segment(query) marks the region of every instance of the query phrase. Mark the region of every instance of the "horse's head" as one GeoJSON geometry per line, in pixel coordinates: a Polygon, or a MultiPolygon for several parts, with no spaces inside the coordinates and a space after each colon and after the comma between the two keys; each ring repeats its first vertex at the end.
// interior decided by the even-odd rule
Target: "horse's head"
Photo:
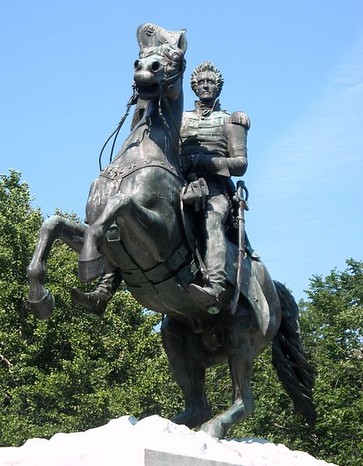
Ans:
{"type": "Polygon", "coordinates": [[[150,23],[140,25],[137,31],[137,37],[140,47],[139,59],[135,61],[134,67],[135,69],[134,78],[136,89],[140,98],[146,100],[158,99],[162,95],[171,99],[176,99],[180,93],[183,73],[185,69],[185,61],[184,57],[187,47],[187,42],[185,36],[185,29],[177,32],[172,32],[150,23]]]}

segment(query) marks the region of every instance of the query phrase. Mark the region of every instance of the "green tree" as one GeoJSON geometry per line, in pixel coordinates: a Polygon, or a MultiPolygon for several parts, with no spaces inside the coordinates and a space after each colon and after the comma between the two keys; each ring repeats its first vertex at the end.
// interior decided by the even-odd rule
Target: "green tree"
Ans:
{"type": "MultiPolygon", "coordinates": [[[[316,378],[314,395],[318,416],[315,428],[311,429],[303,423],[301,419],[293,413],[292,404],[279,382],[271,363],[271,353],[269,349],[256,360],[253,381],[253,387],[256,403],[256,411],[252,417],[238,424],[230,434],[235,437],[253,436],[266,438],[271,441],[284,444],[290,448],[304,450],[318,458],[341,465],[359,466],[363,455],[363,389],[363,262],[348,260],[346,270],[342,272],[334,271],[325,278],[314,276],[311,280],[307,300],[300,303],[301,327],[303,345],[307,358],[314,365],[316,378]]],[[[219,384],[226,383],[219,380],[219,384]]]]}
{"type": "MultiPolygon", "coordinates": [[[[17,445],[32,437],[49,437],[55,433],[83,430],[100,425],[115,417],[128,414],[141,418],[153,414],[171,417],[179,411],[183,404],[181,393],[171,378],[159,332],[155,330],[160,322],[160,315],[143,310],[127,291],[121,288],[110,303],[103,318],[99,321],[72,305],[69,294],[70,288],[77,285],[77,255],[62,243],[56,241],[48,262],[48,285],[56,298],[56,311],[46,322],[35,319],[28,308],[26,272],[43,218],[40,211],[32,208],[29,187],[20,181],[20,173],[11,171],[8,177],[0,174],[0,446],[17,445]]],[[[262,437],[277,443],[283,443],[291,448],[304,450],[319,458],[341,465],[359,466],[362,456],[363,418],[362,384],[363,378],[363,263],[349,259],[345,272],[332,271],[326,278],[313,276],[306,301],[300,303],[302,339],[305,351],[316,372],[315,400],[318,413],[316,428],[310,429],[293,412],[291,401],[283,389],[272,366],[270,350],[265,351],[256,362],[253,383],[257,409],[252,417],[236,425],[230,432],[231,437],[262,437]]],[[[208,395],[216,414],[231,406],[232,388],[227,364],[210,369],[207,379],[208,395]]]]}
{"type": "Polygon", "coordinates": [[[26,299],[28,288],[26,276],[26,268],[30,261],[40,226],[43,220],[40,211],[32,209],[29,188],[26,183],[20,183],[20,173],[11,171],[9,176],[1,175],[0,180],[0,436],[1,446],[18,445],[31,437],[49,437],[55,433],[83,430],[100,425],[115,417],[128,414],[139,418],[152,414],[170,415],[170,407],[179,400],[169,395],[176,390],[167,368],[167,361],[162,346],[160,335],[154,328],[160,323],[160,315],[144,311],[125,289],[119,289],[101,320],[96,320],[82,310],[75,308],[71,302],[69,292],[72,286],[79,286],[77,279],[77,256],[66,246],[57,241],[54,245],[48,263],[47,285],[57,299],[55,313],[46,321],[38,321],[30,311],[26,299]]]}
{"type": "Polygon", "coordinates": [[[303,336],[307,352],[311,361],[316,369],[316,380],[315,397],[318,413],[318,421],[315,433],[320,456],[338,464],[360,465],[363,455],[363,311],[363,263],[350,259],[347,263],[347,269],[342,272],[334,271],[324,279],[318,276],[312,278],[308,294],[309,300],[302,306],[303,336]]]}

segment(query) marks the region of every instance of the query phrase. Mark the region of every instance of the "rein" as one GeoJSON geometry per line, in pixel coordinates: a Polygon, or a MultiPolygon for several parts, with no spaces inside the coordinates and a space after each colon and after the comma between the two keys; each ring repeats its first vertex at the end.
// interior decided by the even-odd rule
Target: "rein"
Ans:
{"type": "MultiPolygon", "coordinates": [[[[185,63],[183,63],[182,69],[178,71],[175,75],[168,77],[163,81],[162,86],[162,91],[159,98],[158,103],[158,110],[160,118],[163,123],[167,129],[171,129],[163,114],[162,109],[161,102],[163,98],[163,92],[165,87],[170,81],[172,85],[183,73],[185,69],[185,63]]],[[[170,115],[170,118],[177,136],[179,143],[178,150],[179,146],[183,155],[185,155],[184,147],[180,131],[176,124],[173,114],[170,110],[168,99],[164,99],[164,103],[168,110],[170,115]]],[[[180,167],[182,165],[179,163],[180,167]]]]}
{"type": "MultiPolygon", "coordinates": [[[[112,162],[115,145],[120,131],[130,112],[131,106],[136,104],[138,96],[135,84],[134,82],[133,87],[133,93],[128,102],[126,106],[126,111],[117,125],[115,129],[107,139],[102,147],[98,158],[100,171],[103,171],[102,162],[103,153],[110,140],[113,138],[109,159],[109,164],[112,162]]],[[[169,110],[170,110],[169,104],[167,99],[163,99],[164,95],[164,90],[167,85],[171,85],[179,78],[183,71],[178,71],[175,75],[168,77],[162,82],[161,87],[161,92],[158,101],[158,113],[161,120],[166,128],[170,130],[170,127],[162,111],[162,104],[162,100],[169,110]]],[[[180,147],[183,149],[181,136],[174,119],[172,112],[169,112],[174,129],[177,134],[178,139],[180,143],[180,147]]]]}
{"type": "Polygon", "coordinates": [[[109,163],[112,162],[115,145],[120,131],[125,121],[129,114],[132,105],[135,105],[137,101],[137,93],[134,83],[133,85],[133,94],[130,98],[127,104],[125,113],[118,124],[117,124],[116,128],[108,138],[102,147],[98,158],[100,171],[102,171],[102,159],[103,153],[107,145],[113,136],[114,137],[110,152],[109,163]]]}

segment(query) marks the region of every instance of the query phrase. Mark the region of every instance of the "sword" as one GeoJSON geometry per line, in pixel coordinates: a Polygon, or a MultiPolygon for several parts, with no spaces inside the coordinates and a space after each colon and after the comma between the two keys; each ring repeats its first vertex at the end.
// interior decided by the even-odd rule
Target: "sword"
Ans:
{"type": "Polygon", "coordinates": [[[238,254],[237,273],[235,294],[231,303],[231,310],[232,316],[236,312],[238,304],[241,291],[242,281],[242,266],[243,260],[246,254],[245,249],[245,223],[244,212],[249,210],[247,200],[248,202],[248,196],[249,194],[246,186],[243,180],[239,180],[237,183],[237,188],[236,193],[234,197],[238,203],[238,215],[237,219],[238,223],[238,239],[239,243],[238,248],[238,254]]]}

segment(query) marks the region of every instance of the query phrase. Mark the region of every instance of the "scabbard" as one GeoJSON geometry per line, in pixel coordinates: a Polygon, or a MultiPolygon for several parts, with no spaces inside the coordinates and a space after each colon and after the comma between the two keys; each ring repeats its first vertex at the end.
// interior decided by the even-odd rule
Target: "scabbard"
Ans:
{"type": "Polygon", "coordinates": [[[238,212],[238,252],[237,267],[236,286],[234,295],[233,299],[231,303],[231,310],[232,316],[236,311],[238,306],[239,298],[241,292],[242,282],[242,265],[246,254],[245,249],[245,210],[248,210],[247,200],[248,192],[243,181],[239,180],[237,184],[237,197],[239,205],[238,212]],[[243,193],[246,193],[246,198],[244,197],[243,193]]]}

